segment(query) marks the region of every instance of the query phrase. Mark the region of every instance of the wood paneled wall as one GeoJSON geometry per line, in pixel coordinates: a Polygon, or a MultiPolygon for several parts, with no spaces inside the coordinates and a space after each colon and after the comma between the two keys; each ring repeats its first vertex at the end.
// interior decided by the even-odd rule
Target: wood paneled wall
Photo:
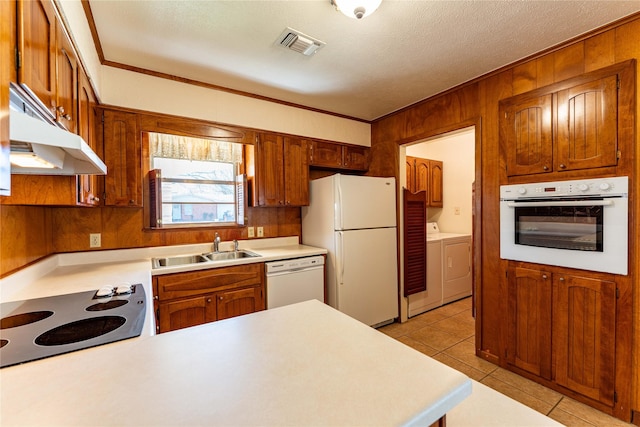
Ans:
{"type": "Polygon", "coordinates": [[[49,208],[34,206],[16,206],[0,205],[0,278],[22,267],[40,259],[52,253],[52,239],[51,234],[52,230],[51,213],[49,208]]]}
{"type": "MultiPolygon", "coordinates": [[[[477,197],[475,231],[481,256],[477,261],[477,278],[476,298],[478,305],[477,349],[486,358],[500,364],[500,353],[505,348],[506,338],[502,313],[506,312],[506,276],[507,262],[499,258],[499,185],[507,182],[504,154],[499,145],[498,112],[499,100],[568,79],[601,68],[632,59],[640,59],[640,16],[632,18],[592,35],[535,56],[525,62],[506,68],[377,120],[372,126],[371,163],[369,174],[395,176],[399,178],[398,146],[427,138],[472,124],[476,124],[476,193],[477,197]]],[[[630,202],[631,236],[637,236],[640,207],[637,177],[640,172],[639,120],[635,120],[635,136],[632,141],[619,141],[624,157],[619,164],[618,175],[630,175],[631,189],[630,202]]],[[[636,284],[640,259],[638,253],[639,239],[636,237],[631,246],[631,275],[619,277],[620,282],[633,291],[635,304],[633,312],[634,336],[640,336],[640,286],[636,284]]],[[[619,364],[632,365],[631,375],[633,384],[631,407],[638,412],[640,408],[640,344],[636,338],[631,361],[629,357],[616,360],[619,364]]],[[[614,411],[621,418],[629,417],[628,397],[626,404],[618,404],[614,411]]],[[[636,117],[640,117],[638,106],[636,101],[636,117]]],[[[636,82],[640,80],[636,67],[636,82]]],[[[630,325],[622,325],[630,332],[630,325]]]]}

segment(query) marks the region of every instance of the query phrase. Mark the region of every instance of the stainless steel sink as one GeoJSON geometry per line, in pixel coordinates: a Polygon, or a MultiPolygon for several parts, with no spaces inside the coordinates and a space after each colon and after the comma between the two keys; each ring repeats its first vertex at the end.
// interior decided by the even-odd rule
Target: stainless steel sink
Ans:
{"type": "Polygon", "coordinates": [[[237,250],[239,251],[220,252],[216,252],[204,254],[202,255],[208,258],[212,261],[218,261],[223,260],[238,259],[252,257],[259,257],[260,255],[254,253],[249,251],[243,250],[237,250]]]}
{"type": "Polygon", "coordinates": [[[152,258],[152,268],[157,269],[157,268],[193,264],[195,264],[227,260],[239,259],[253,257],[258,257],[261,255],[245,250],[237,250],[239,251],[219,252],[214,252],[203,254],[189,255],[169,257],[157,258],[152,258]]]}
{"type": "Polygon", "coordinates": [[[155,268],[174,266],[181,265],[201,263],[210,261],[211,260],[202,255],[188,255],[184,256],[180,256],[160,258],[152,258],[152,267],[155,268]]]}

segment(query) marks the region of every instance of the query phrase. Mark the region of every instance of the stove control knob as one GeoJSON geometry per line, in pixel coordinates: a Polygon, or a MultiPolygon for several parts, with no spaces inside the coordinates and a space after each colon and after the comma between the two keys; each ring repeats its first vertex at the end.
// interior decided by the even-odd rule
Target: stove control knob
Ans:
{"type": "Polygon", "coordinates": [[[527,190],[525,189],[527,188],[521,187],[519,189],[518,187],[518,192],[521,196],[522,195],[526,194],[527,190]]]}
{"type": "Polygon", "coordinates": [[[108,297],[112,295],[113,293],[113,288],[104,286],[106,287],[104,287],[100,288],[96,293],[96,296],[100,298],[101,297],[108,297]]]}
{"type": "Polygon", "coordinates": [[[611,187],[612,186],[608,183],[604,182],[599,185],[600,190],[601,190],[605,191],[610,189],[611,187]]]}
{"type": "Polygon", "coordinates": [[[578,185],[578,189],[583,192],[588,190],[589,188],[590,187],[586,184],[582,183],[578,185]]]}

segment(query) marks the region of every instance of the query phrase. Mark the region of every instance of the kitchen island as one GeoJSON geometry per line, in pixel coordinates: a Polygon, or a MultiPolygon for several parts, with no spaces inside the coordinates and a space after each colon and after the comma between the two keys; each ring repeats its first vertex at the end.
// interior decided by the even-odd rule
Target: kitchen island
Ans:
{"type": "Polygon", "coordinates": [[[471,394],[471,380],[462,374],[317,301],[314,300],[137,340],[128,340],[3,369],[0,373],[2,425],[128,426],[155,425],[187,426],[192,425],[341,425],[429,425],[440,418],[471,394]]]}

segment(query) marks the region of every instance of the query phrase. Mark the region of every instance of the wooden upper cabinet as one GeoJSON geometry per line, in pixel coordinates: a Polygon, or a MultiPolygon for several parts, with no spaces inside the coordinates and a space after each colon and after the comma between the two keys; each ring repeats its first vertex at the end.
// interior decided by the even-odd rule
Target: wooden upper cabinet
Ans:
{"type": "Polygon", "coordinates": [[[575,86],[557,93],[557,113],[556,170],[571,170],[615,166],[617,162],[617,90],[618,80],[617,75],[613,75],[575,86]]]}
{"type": "Polygon", "coordinates": [[[442,161],[406,156],[406,165],[407,189],[413,193],[425,191],[427,195],[427,207],[443,207],[443,163],[442,161]]]}
{"type": "Polygon", "coordinates": [[[552,274],[546,271],[523,268],[511,267],[508,271],[508,301],[507,324],[508,337],[506,358],[508,363],[526,371],[546,379],[551,379],[551,347],[552,343],[551,336],[552,331],[551,327],[552,319],[551,307],[552,301],[552,274]]]}
{"type": "Polygon", "coordinates": [[[52,119],[56,118],[56,43],[58,23],[53,3],[48,0],[21,0],[18,2],[19,8],[19,55],[19,68],[18,75],[19,83],[42,103],[52,119]]]}
{"type": "Polygon", "coordinates": [[[554,319],[553,336],[555,377],[558,384],[610,406],[614,403],[616,337],[616,284],[609,281],[561,274],[555,277],[553,285],[554,297],[553,305],[554,319]]]}
{"type": "Polygon", "coordinates": [[[300,138],[284,137],[284,148],[285,152],[284,159],[284,193],[286,206],[304,206],[309,204],[309,158],[308,141],[300,138]]]}
{"type": "Polygon", "coordinates": [[[107,206],[142,207],[142,156],[141,152],[142,146],[141,137],[138,127],[136,114],[115,110],[101,109],[103,136],[104,160],[107,167],[107,174],[104,181],[105,188],[104,201],[107,206]]]}
{"type": "Polygon", "coordinates": [[[580,170],[617,167],[619,159],[618,139],[628,135],[630,126],[624,124],[633,121],[634,112],[628,101],[633,98],[633,67],[631,62],[625,62],[586,74],[540,89],[503,100],[499,104],[500,136],[501,147],[506,156],[506,176],[513,176],[546,173],[560,173],[580,170]]]}
{"type": "Polygon", "coordinates": [[[76,115],[77,93],[78,63],[75,51],[62,23],[58,18],[52,1],[46,0],[20,0],[19,5],[19,61],[18,80],[22,87],[26,89],[34,99],[39,101],[43,106],[43,112],[48,113],[49,117],[57,122],[71,132],[77,132],[77,119],[76,115]]]}
{"type": "Polygon", "coordinates": [[[270,207],[303,206],[309,204],[309,165],[308,142],[300,138],[286,137],[282,135],[267,133],[261,133],[257,141],[255,165],[256,172],[254,188],[255,188],[254,205],[270,207]]]}
{"type": "Polygon", "coordinates": [[[56,120],[68,130],[72,132],[77,132],[77,117],[76,112],[78,96],[77,95],[78,62],[70,40],[61,24],[57,26],[57,42],[56,81],[57,85],[56,96],[56,120]]]}
{"type": "Polygon", "coordinates": [[[507,161],[507,176],[547,173],[552,171],[553,163],[552,94],[532,97],[516,97],[500,103],[500,139],[505,146],[507,161]]]}
{"type": "Polygon", "coordinates": [[[341,144],[324,141],[312,140],[310,146],[311,153],[310,158],[310,166],[328,169],[335,169],[359,171],[364,171],[368,170],[368,161],[370,149],[369,147],[341,144]]]}
{"type": "MultiPolygon", "coordinates": [[[[78,119],[78,133],[92,149],[102,158],[102,150],[98,147],[96,135],[96,105],[97,101],[87,75],[81,68],[78,73],[78,106],[76,115],[78,119]]],[[[95,206],[100,204],[99,176],[95,175],[79,175],[77,179],[78,195],[78,203],[86,205],[95,206]]]]}

